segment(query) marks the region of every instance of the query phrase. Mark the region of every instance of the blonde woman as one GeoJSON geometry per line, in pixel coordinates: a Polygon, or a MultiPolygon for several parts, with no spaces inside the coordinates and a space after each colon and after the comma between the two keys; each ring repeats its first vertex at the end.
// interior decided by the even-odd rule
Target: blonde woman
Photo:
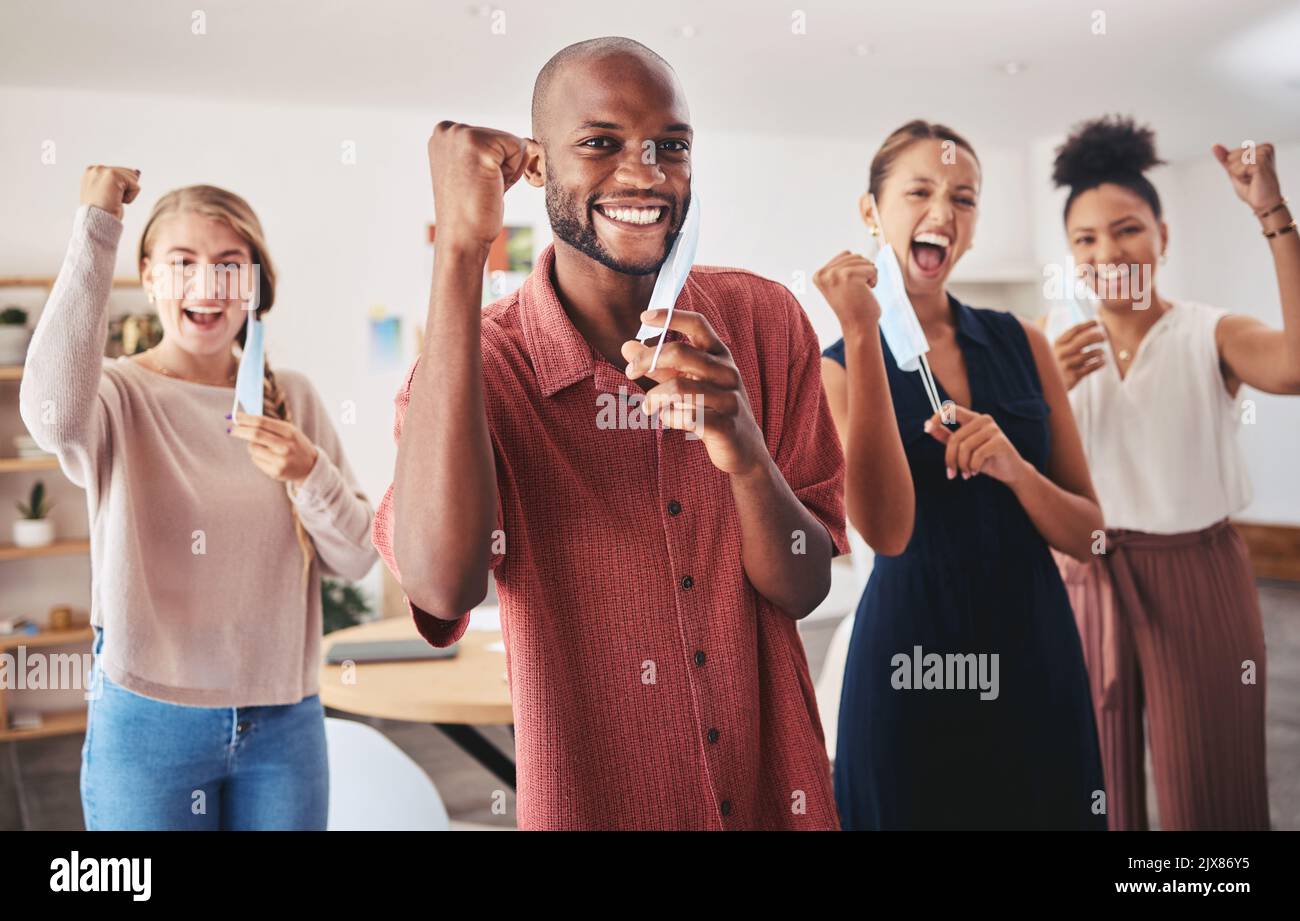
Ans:
{"type": "Polygon", "coordinates": [[[357,580],[377,558],[369,539],[372,508],[356,484],[324,405],[306,376],[265,370],[263,416],[231,415],[237,364],[234,346],[243,344],[249,299],[242,285],[214,291],[207,266],[233,267],[240,278],[258,272],[257,315],[263,317],[274,304],[276,278],[258,219],[244,200],[222,189],[199,185],[169,192],[153,207],[137,253],[141,278],[165,329],[161,344],[138,356],[106,359],[107,304],[124,209],[139,193],[139,170],[94,165],[85,172],[68,252],[32,340],[21,386],[22,418],[38,444],[57,455],[66,475],[86,490],[91,527],[92,587],[96,691],[90,703],[81,777],[83,809],[88,829],[323,829],[327,821],[328,775],[317,674],[322,621],[319,579],[326,574],[357,580]]]}

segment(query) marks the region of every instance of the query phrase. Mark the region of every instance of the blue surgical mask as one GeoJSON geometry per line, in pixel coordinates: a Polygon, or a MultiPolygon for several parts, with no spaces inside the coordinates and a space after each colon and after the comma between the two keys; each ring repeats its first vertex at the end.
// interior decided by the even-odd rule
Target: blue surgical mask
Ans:
{"type": "Polygon", "coordinates": [[[881,308],[880,328],[899,368],[905,371],[917,371],[920,366],[920,356],[929,351],[929,346],[909,299],[902,271],[892,247],[883,242],[874,260],[877,271],[877,280],[873,292],[881,308]]]}
{"type": "MultiPolygon", "coordinates": [[[[928,343],[907,293],[903,272],[894,249],[884,237],[882,228],[880,232],[880,246],[873,259],[877,270],[877,280],[872,292],[881,308],[880,329],[900,370],[919,372],[929,401],[936,413],[942,412],[938,390],[925,356],[929,349],[928,343]]],[[[872,211],[879,223],[879,211],[875,199],[871,196],[872,211]]]]}
{"type": "Polygon", "coordinates": [[[263,415],[263,390],[264,368],[263,325],[256,317],[255,313],[250,311],[245,332],[245,341],[237,374],[235,404],[246,413],[252,415],[263,415]]]}

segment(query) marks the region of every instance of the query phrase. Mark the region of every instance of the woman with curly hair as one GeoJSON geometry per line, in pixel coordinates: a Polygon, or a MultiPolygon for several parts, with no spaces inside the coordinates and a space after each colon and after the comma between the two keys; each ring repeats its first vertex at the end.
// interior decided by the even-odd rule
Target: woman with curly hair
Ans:
{"type": "Polygon", "coordinates": [[[1087,656],[1104,762],[1111,829],[1146,829],[1143,713],[1149,734],[1160,828],[1169,829],[1268,829],[1269,821],[1265,759],[1265,646],[1259,602],[1246,546],[1227,520],[1250,502],[1250,486],[1236,437],[1240,419],[1236,398],[1243,383],[1269,393],[1300,394],[1300,240],[1279,186],[1271,144],[1232,152],[1217,144],[1212,150],[1238,197],[1256,214],[1277,273],[1285,329],[1194,301],[1165,297],[1154,281],[1170,239],[1157,190],[1143,173],[1158,163],[1153,132],[1129,119],[1108,117],[1082,124],[1058,151],[1053,180],[1070,191],[1063,215],[1073,259],[1099,301],[1098,319],[1074,325],[1055,341],[1055,355],[1065,380],[1108,529],[1103,552],[1084,562],[1057,556],[1076,612],[1087,656]]]}

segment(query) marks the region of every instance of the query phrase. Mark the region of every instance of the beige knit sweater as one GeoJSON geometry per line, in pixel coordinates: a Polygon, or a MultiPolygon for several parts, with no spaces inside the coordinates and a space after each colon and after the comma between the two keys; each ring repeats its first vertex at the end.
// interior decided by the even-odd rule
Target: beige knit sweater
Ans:
{"type": "Polygon", "coordinates": [[[103,665],[109,679],[141,695],[179,704],[214,707],[291,704],[318,692],[319,649],[322,631],[321,575],[360,580],[378,558],[369,538],[373,511],[346,461],[328,411],[307,377],[276,367],[293,421],[319,449],[316,463],[296,495],[252,464],[245,442],[226,434],[234,389],[167,378],[125,358],[105,359],[108,299],[122,222],[96,207],[78,208],[68,252],[32,338],[21,383],[21,417],[42,449],[56,453],[64,473],[86,491],[91,533],[92,583],[91,623],[104,628],[103,665]],[[294,506],[317,551],[305,590],[302,585],[302,555],[291,520],[294,506]]]}

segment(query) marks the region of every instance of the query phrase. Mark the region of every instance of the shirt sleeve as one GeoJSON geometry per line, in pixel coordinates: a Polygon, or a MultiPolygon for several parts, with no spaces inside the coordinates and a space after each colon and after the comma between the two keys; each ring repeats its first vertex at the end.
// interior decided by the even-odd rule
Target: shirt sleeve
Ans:
{"type": "Polygon", "coordinates": [[[73,231],[62,266],[31,339],[20,386],[20,417],[39,447],[56,455],[65,474],[76,485],[89,489],[107,481],[113,456],[106,400],[113,400],[113,387],[102,375],[108,328],[108,304],[117,249],[124,224],[100,208],[82,204],[74,214],[73,231]]]}
{"type": "Polygon", "coordinates": [[[376,559],[375,547],[370,539],[373,513],[369,500],[360,487],[342,449],[342,445],[324,404],[315,388],[306,377],[302,377],[303,404],[311,410],[299,425],[317,447],[317,458],[311,470],[298,487],[286,483],[286,489],[298,512],[299,518],[312,540],[321,563],[323,574],[355,581],[362,579],[371,569],[376,559]]]}
{"type": "Polygon", "coordinates": [[[784,299],[788,321],[788,370],[778,438],[772,454],[779,469],[797,498],[825,526],[833,546],[833,557],[850,552],[846,530],[844,456],[822,384],[819,345],[814,329],[797,300],[784,286],[778,286],[784,299]]]}
{"type": "MultiPolygon", "coordinates": [[[[467,629],[470,611],[453,620],[443,619],[427,612],[412,603],[407,596],[406,602],[421,636],[434,647],[446,647],[458,641],[467,629]]],[[[382,560],[400,584],[401,577],[392,549],[393,499],[394,485],[390,484],[375,514],[372,536],[372,540],[382,560]]],[[[394,440],[399,443],[405,414],[409,406],[411,383],[419,363],[418,356],[406,377],[402,388],[395,398],[394,440]]],[[[500,535],[505,532],[499,490],[496,514],[497,530],[500,535]]],[[[496,570],[505,555],[494,550],[489,559],[489,570],[496,570]]]]}

